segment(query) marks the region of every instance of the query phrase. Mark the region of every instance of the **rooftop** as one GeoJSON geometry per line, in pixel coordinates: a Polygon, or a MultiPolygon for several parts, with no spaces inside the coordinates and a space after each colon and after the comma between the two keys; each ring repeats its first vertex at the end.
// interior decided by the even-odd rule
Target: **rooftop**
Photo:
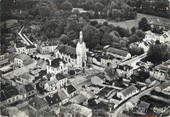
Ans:
{"type": "Polygon", "coordinates": [[[76,89],[73,85],[69,85],[68,87],[67,85],[67,90],[68,94],[70,94],[76,91],[76,89]]]}
{"type": "Polygon", "coordinates": [[[131,86],[129,87],[128,87],[125,89],[120,92],[125,96],[126,96],[138,90],[135,86],[131,86]]]}
{"type": "Polygon", "coordinates": [[[57,104],[61,102],[61,100],[58,94],[58,92],[56,93],[52,94],[54,95],[46,96],[45,98],[47,102],[49,105],[50,106],[57,104]]]}
{"type": "Polygon", "coordinates": [[[29,105],[30,105],[36,109],[36,110],[40,110],[42,108],[46,106],[48,106],[47,102],[44,100],[38,97],[35,97],[29,101],[29,105]]]}
{"type": "Polygon", "coordinates": [[[29,45],[31,46],[26,46],[26,49],[37,48],[33,45],[29,45]]]}
{"type": "Polygon", "coordinates": [[[67,77],[62,74],[59,73],[55,75],[57,80],[61,80],[66,78],[67,77]]]}
{"type": "Polygon", "coordinates": [[[34,87],[30,84],[26,85],[25,84],[25,88],[26,92],[29,92],[34,90],[34,87]]]}
{"type": "Polygon", "coordinates": [[[55,68],[59,67],[61,61],[62,62],[65,64],[66,62],[60,58],[57,58],[51,61],[51,66],[53,67],[57,67],[55,68]]]}
{"type": "Polygon", "coordinates": [[[126,57],[129,52],[127,51],[126,51],[119,49],[111,47],[110,46],[107,50],[107,52],[119,55],[125,57],[126,57]]]}

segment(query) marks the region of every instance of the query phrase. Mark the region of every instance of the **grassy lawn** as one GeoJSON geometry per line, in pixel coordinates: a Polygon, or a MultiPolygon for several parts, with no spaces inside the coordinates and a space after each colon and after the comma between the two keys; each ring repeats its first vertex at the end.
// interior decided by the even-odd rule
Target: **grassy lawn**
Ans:
{"type": "Polygon", "coordinates": [[[110,20],[110,21],[106,19],[91,19],[93,20],[91,21],[96,20],[101,23],[105,22],[106,20],[109,24],[113,24],[114,26],[118,26],[123,27],[129,29],[130,29],[135,26],[136,27],[138,27],[138,22],[142,19],[140,18],[146,17],[148,21],[149,22],[154,21],[155,22],[156,20],[159,24],[170,25],[170,19],[156,16],[148,15],[139,13],[138,12],[137,17],[136,19],[123,21],[117,22],[113,20],[110,20]]]}

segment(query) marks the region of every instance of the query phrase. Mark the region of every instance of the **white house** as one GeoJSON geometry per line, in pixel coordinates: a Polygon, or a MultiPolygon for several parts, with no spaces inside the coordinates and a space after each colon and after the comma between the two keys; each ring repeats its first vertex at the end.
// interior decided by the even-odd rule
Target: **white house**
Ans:
{"type": "Polygon", "coordinates": [[[31,45],[27,46],[21,43],[16,43],[14,47],[15,47],[17,55],[18,54],[32,54],[36,52],[37,48],[33,45],[31,45]]]}
{"type": "Polygon", "coordinates": [[[118,65],[117,67],[117,71],[120,77],[122,77],[122,76],[127,78],[131,78],[130,77],[133,73],[133,67],[132,67],[128,65],[118,65]]]}
{"type": "Polygon", "coordinates": [[[165,43],[169,43],[170,45],[170,30],[166,32],[160,36],[160,42],[165,43]]]}
{"type": "Polygon", "coordinates": [[[66,63],[63,59],[59,58],[55,58],[57,59],[52,60],[48,66],[47,64],[47,73],[54,74],[63,73],[67,72],[68,68],[68,66],[67,61],[66,63]]]}
{"type": "Polygon", "coordinates": [[[34,61],[30,59],[32,58],[31,57],[25,54],[20,54],[18,55],[14,58],[14,62],[17,66],[22,67],[26,66],[32,63],[34,61]]]}
{"type": "Polygon", "coordinates": [[[67,86],[67,77],[65,77],[65,76],[61,74],[58,74],[54,75],[56,74],[52,74],[50,75],[49,73],[49,77],[48,80],[44,85],[44,89],[48,91],[53,91],[57,89],[61,89],[62,87],[67,86]]]}
{"type": "Polygon", "coordinates": [[[125,89],[117,93],[117,97],[122,99],[123,100],[124,100],[130,97],[140,91],[134,86],[129,86],[131,87],[128,87],[125,89]]]}

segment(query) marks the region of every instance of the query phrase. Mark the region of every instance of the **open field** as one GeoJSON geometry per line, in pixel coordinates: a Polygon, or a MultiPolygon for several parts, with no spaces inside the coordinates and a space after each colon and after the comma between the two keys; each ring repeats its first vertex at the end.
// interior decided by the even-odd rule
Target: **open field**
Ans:
{"type": "Polygon", "coordinates": [[[169,26],[170,26],[170,19],[156,16],[148,15],[139,13],[138,12],[137,17],[136,19],[123,21],[118,22],[111,20],[110,21],[106,19],[92,19],[92,21],[95,20],[99,22],[100,23],[102,23],[106,21],[110,24],[114,24],[112,25],[117,26],[123,27],[129,29],[130,29],[135,26],[136,27],[138,27],[138,22],[142,19],[140,18],[146,17],[149,23],[150,22],[157,22],[159,24],[163,24],[169,26]]]}

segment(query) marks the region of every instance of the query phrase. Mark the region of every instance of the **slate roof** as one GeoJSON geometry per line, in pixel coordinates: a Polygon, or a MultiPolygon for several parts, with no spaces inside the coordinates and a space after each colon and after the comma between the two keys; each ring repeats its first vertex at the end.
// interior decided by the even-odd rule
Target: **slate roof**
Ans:
{"type": "Polygon", "coordinates": [[[44,107],[49,105],[47,104],[48,103],[44,100],[38,97],[34,97],[33,99],[29,101],[29,105],[30,105],[36,109],[39,110],[44,107]]]}
{"type": "Polygon", "coordinates": [[[15,57],[22,60],[24,60],[22,61],[30,59],[30,56],[29,56],[25,54],[19,54],[15,57]]]}
{"type": "Polygon", "coordinates": [[[61,102],[61,100],[58,94],[58,92],[56,93],[51,96],[46,96],[45,98],[47,102],[49,105],[50,106],[57,104],[60,102],[61,102]]]}
{"type": "Polygon", "coordinates": [[[76,88],[71,85],[69,85],[68,87],[67,85],[67,90],[68,94],[70,94],[74,92],[75,90],[76,92],[76,88]]]}
{"type": "Polygon", "coordinates": [[[70,57],[72,58],[76,58],[77,57],[76,54],[76,48],[66,45],[60,45],[62,46],[58,47],[59,52],[65,54],[72,56],[70,57]]]}
{"type": "Polygon", "coordinates": [[[33,45],[28,45],[30,46],[26,46],[26,50],[27,49],[37,48],[33,45]]]}
{"type": "Polygon", "coordinates": [[[120,92],[125,96],[126,96],[138,90],[135,86],[131,86],[129,87],[128,87],[125,89],[120,92]]]}
{"type": "Polygon", "coordinates": [[[126,57],[129,52],[127,51],[126,51],[119,49],[111,47],[107,49],[107,52],[119,55],[125,57],[126,57]]]}
{"type": "Polygon", "coordinates": [[[15,96],[19,95],[19,91],[15,88],[17,87],[12,86],[8,86],[10,85],[6,86],[4,90],[1,90],[0,102],[1,101],[3,101],[15,96]]]}
{"type": "Polygon", "coordinates": [[[19,42],[17,44],[16,42],[16,47],[19,48],[25,47],[25,45],[23,43],[19,42]]]}
{"type": "Polygon", "coordinates": [[[61,80],[66,78],[67,77],[62,74],[59,73],[55,75],[57,80],[61,80]]]}
{"type": "Polygon", "coordinates": [[[25,84],[25,88],[26,92],[30,92],[30,91],[34,90],[34,87],[30,84],[26,85],[25,84]]]}
{"type": "Polygon", "coordinates": [[[101,97],[103,97],[109,93],[111,91],[115,89],[112,88],[106,87],[101,90],[100,91],[97,95],[101,97]]]}
{"type": "Polygon", "coordinates": [[[149,103],[142,101],[138,103],[137,106],[138,107],[148,109],[150,105],[149,103]]]}
{"type": "Polygon", "coordinates": [[[57,58],[51,61],[51,66],[54,67],[59,67],[61,61],[62,62],[65,64],[66,62],[60,58],[57,58]]]}

